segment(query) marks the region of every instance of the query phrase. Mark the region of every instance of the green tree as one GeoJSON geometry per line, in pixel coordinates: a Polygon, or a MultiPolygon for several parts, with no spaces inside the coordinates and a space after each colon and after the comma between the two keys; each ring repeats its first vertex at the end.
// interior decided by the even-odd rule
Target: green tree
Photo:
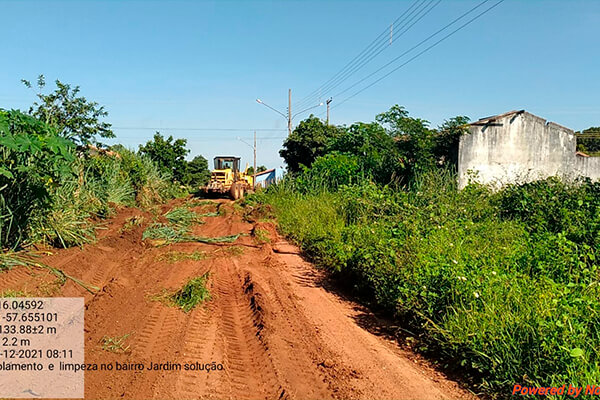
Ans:
{"type": "Polygon", "coordinates": [[[210,172],[208,168],[208,163],[207,159],[200,155],[198,155],[188,162],[187,167],[187,173],[182,181],[184,184],[192,186],[197,188],[198,187],[205,186],[208,182],[210,178],[210,172]]]}
{"type": "Polygon", "coordinates": [[[434,155],[439,165],[444,166],[451,166],[457,169],[458,163],[458,149],[460,137],[468,132],[468,124],[470,120],[467,116],[457,116],[443,122],[444,123],[436,130],[434,142],[435,142],[434,155]]]}
{"type": "Polygon", "coordinates": [[[580,132],[576,132],[577,138],[577,150],[581,151],[593,156],[600,156],[600,127],[591,127],[580,132]]]}
{"type": "MultiPolygon", "coordinates": [[[[79,95],[80,90],[79,86],[72,87],[68,84],[63,83],[58,80],[55,81],[56,89],[51,93],[47,94],[41,93],[46,85],[44,75],[39,75],[37,82],[38,91],[37,96],[39,100],[33,103],[29,110],[29,114],[37,118],[43,122],[55,128],[59,135],[70,140],[79,145],[100,144],[97,137],[106,138],[115,137],[110,124],[100,120],[108,115],[104,108],[95,102],[89,101],[84,97],[79,95]]],[[[31,82],[23,79],[23,83],[27,88],[32,88],[31,82]]]]}
{"type": "Polygon", "coordinates": [[[156,162],[161,171],[170,174],[176,181],[183,182],[188,172],[188,164],[184,157],[190,152],[186,147],[187,143],[187,139],[174,139],[171,135],[166,139],[157,131],[152,140],[148,141],[145,145],[140,145],[139,150],[141,154],[146,155],[156,162]]]}
{"type": "Polygon", "coordinates": [[[393,137],[377,122],[369,123],[358,122],[353,124],[349,127],[340,131],[340,135],[334,138],[329,148],[330,151],[354,155],[357,156],[363,172],[371,177],[379,183],[386,184],[393,180],[399,171],[399,153],[393,137]]]}
{"type": "MultiPolygon", "coordinates": [[[[267,170],[267,167],[263,165],[259,166],[258,165],[256,173],[259,173],[267,170]]],[[[252,166],[250,166],[249,168],[248,166],[247,174],[251,174],[250,175],[254,174],[254,170],[252,166]]]]}
{"type": "Polygon", "coordinates": [[[387,111],[376,116],[376,121],[384,125],[388,134],[395,138],[400,154],[399,160],[404,171],[404,177],[409,180],[419,172],[425,171],[434,167],[435,163],[434,147],[435,149],[434,131],[429,129],[429,122],[423,119],[410,117],[408,111],[403,107],[398,105],[394,105],[387,111]]]}
{"type": "Polygon", "coordinates": [[[328,126],[312,114],[310,117],[300,123],[288,138],[284,141],[283,146],[279,153],[286,163],[290,172],[299,172],[302,170],[301,165],[309,167],[316,158],[327,153],[328,147],[332,139],[339,135],[340,129],[334,126],[328,126]]]}
{"type": "Polygon", "coordinates": [[[51,201],[49,189],[58,185],[60,178],[73,173],[70,166],[74,160],[74,144],[70,141],[58,136],[53,128],[33,117],[17,111],[0,110],[0,251],[7,247],[17,247],[27,234],[26,229],[33,213],[46,211],[50,206],[51,201]]]}

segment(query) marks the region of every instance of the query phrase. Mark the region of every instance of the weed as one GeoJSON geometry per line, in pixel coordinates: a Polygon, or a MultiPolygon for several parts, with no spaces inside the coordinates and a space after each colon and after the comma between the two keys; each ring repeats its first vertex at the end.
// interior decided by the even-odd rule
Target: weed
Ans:
{"type": "Polygon", "coordinates": [[[131,336],[131,333],[128,333],[121,336],[114,336],[112,337],[108,336],[104,336],[101,340],[102,350],[103,350],[119,354],[127,352],[130,348],[130,344],[126,344],[127,339],[131,336]]]}
{"type": "Polygon", "coordinates": [[[51,282],[43,281],[38,287],[38,289],[41,295],[45,297],[51,297],[58,294],[59,293],[61,288],[64,283],[62,280],[58,278],[51,282]]]}
{"type": "Polygon", "coordinates": [[[600,265],[600,183],[584,182],[569,186],[553,179],[508,187],[495,193],[482,186],[472,185],[457,191],[455,175],[442,173],[417,176],[407,188],[398,191],[366,182],[358,185],[342,185],[330,190],[317,182],[299,191],[293,182],[283,182],[249,198],[247,203],[256,208],[263,204],[271,205],[283,233],[299,244],[307,255],[319,266],[327,269],[357,295],[389,312],[420,337],[417,347],[458,364],[479,381],[481,389],[494,396],[502,396],[511,382],[546,387],[571,382],[580,386],[600,379],[600,356],[593,350],[600,347],[599,315],[600,311],[600,290],[597,283],[600,265]]]}
{"type": "Polygon", "coordinates": [[[206,286],[209,276],[208,272],[200,276],[189,280],[180,290],[174,291],[163,289],[158,293],[148,296],[149,301],[156,301],[171,307],[176,307],[181,308],[184,312],[188,312],[198,305],[211,299],[210,292],[206,286]]]}
{"type": "Polygon", "coordinates": [[[223,236],[214,238],[197,236],[189,234],[187,232],[168,225],[158,223],[152,225],[145,230],[142,236],[142,240],[149,240],[153,241],[155,245],[164,245],[173,243],[186,242],[215,243],[231,243],[238,239],[241,234],[223,236]]]}
{"type": "Polygon", "coordinates": [[[142,216],[136,215],[127,218],[122,227],[120,230],[121,233],[128,232],[132,230],[136,227],[142,226],[146,219],[142,216]]]}
{"type": "Polygon", "coordinates": [[[35,263],[33,255],[29,253],[18,252],[10,251],[0,252],[0,271],[6,271],[18,266],[33,267],[39,265],[35,263]]]}
{"type": "Polygon", "coordinates": [[[220,250],[224,255],[229,256],[239,256],[243,254],[245,249],[241,246],[237,246],[233,245],[233,246],[222,247],[220,250]]]}
{"type": "Polygon", "coordinates": [[[30,293],[24,290],[15,290],[7,289],[1,292],[0,293],[0,298],[5,298],[12,297],[10,298],[19,297],[33,297],[33,294],[30,293]]]}
{"type": "Polygon", "coordinates": [[[203,275],[192,279],[185,284],[183,288],[173,294],[172,297],[173,302],[185,312],[188,312],[198,305],[210,299],[210,293],[206,286],[208,278],[208,272],[203,275]]]}
{"type": "Polygon", "coordinates": [[[196,251],[189,253],[178,251],[170,251],[159,256],[158,259],[160,261],[165,261],[170,263],[174,263],[179,261],[188,260],[199,261],[207,258],[209,256],[204,252],[200,251],[196,251]]]}
{"type": "Polygon", "coordinates": [[[173,292],[163,288],[160,292],[153,294],[149,294],[147,297],[148,300],[153,301],[159,302],[167,306],[175,306],[175,305],[172,298],[173,294],[173,292]]]}
{"type": "Polygon", "coordinates": [[[253,230],[253,234],[257,243],[261,244],[270,243],[269,231],[260,228],[256,228],[253,230]]]}
{"type": "Polygon", "coordinates": [[[193,224],[198,224],[202,222],[199,215],[193,211],[188,208],[184,207],[176,207],[171,210],[164,215],[168,222],[173,225],[180,230],[189,230],[193,224]]]}
{"type": "Polygon", "coordinates": [[[93,293],[99,289],[63,272],[63,271],[54,267],[35,261],[37,254],[24,252],[15,252],[9,251],[4,253],[0,253],[0,271],[6,271],[18,266],[42,269],[46,270],[53,274],[59,281],[62,286],[69,279],[91,293],[93,293]]]}

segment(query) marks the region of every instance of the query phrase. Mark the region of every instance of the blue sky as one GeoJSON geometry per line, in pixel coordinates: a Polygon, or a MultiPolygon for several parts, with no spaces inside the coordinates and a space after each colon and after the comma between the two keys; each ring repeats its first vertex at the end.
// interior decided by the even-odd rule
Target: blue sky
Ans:
{"type": "MultiPolygon", "coordinates": [[[[106,1],[0,1],[2,58],[0,65],[0,108],[28,108],[35,96],[19,82],[21,78],[33,80],[42,72],[49,82],[56,79],[81,86],[81,94],[105,106],[119,142],[137,148],[157,131],[188,139],[191,157],[199,153],[210,159],[216,154],[235,154],[243,157],[243,162],[252,162],[252,149],[237,138],[251,142],[253,128],[259,129],[258,163],[273,167],[283,165],[277,153],[286,134],[286,120],[255,101],[257,97],[286,113],[288,88],[292,88],[293,100],[299,100],[321,86],[415,2],[411,1],[106,1]],[[237,131],[213,130],[209,128],[241,129],[237,131]]],[[[600,125],[600,1],[505,0],[502,4],[374,86],[332,110],[332,124],[349,124],[356,121],[369,121],[395,103],[405,106],[411,114],[428,120],[435,126],[454,115],[466,115],[473,119],[521,108],[576,130],[600,125]]],[[[321,93],[322,100],[332,94],[334,107],[355,91],[336,96],[340,92],[481,2],[466,0],[442,0],[434,9],[363,68],[331,92],[321,93]]],[[[397,66],[419,50],[393,64],[397,66]]],[[[308,105],[319,104],[317,95],[308,105]]],[[[480,10],[497,2],[490,0],[480,10]]],[[[295,123],[308,115],[296,116],[295,123]]],[[[324,106],[314,110],[320,115],[324,106]]]]}

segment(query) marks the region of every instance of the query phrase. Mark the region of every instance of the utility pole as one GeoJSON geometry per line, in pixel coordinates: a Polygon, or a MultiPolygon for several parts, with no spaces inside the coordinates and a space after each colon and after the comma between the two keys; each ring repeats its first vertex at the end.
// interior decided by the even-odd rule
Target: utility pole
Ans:
{"type": "Polygon", "coordinates": [[[257,172],[256,167],[257,169],[256,162],[256,148],[257,150],[256,141],[256,131],[254,131],[254,141],[253,150],[254,154],[253,171],[253,189],[257,188],[256,187],[256,174],[257,172]]]}
{"type": "Polygon", "coordinates": [[[292,130],[292,108],[291,91],[291,87],[288,91],[288,136],[291,136],[292,130]]]}
{"type": "Polygon", "coordinates": [[[256,155],[257,151],[256,136],[256,131],[254,131],[254,141],[253,145],[245,141],[239,137],[237,139],[241,142],[245,144],[253,149],[253,169],[254,167],[253,176],[253,190],[256,186],[256,181],[255,183],[256,175],[256,155]]]}
{"type": "Polygon", "coordinates": [[[327,111],[327,117],[326,122],[327,120],[327,125],[329,125],[330,117],[330,103],[332,102],[332,98],[330,98],[326,101],[327,111]]]}
{"type": "Polygon", "coordinates": [[[292,121],[294,117],[304,112],[315,108],[324,105],[323,101],[316,105],[312,106],[300,111],[295,114],[297,115],[292,115],[291,89],[289,89],[288,94],[288,110],[287,115],[277,109],[272,107],[261,100],[257,97],[256,102],[265,106],[280,115],[287,120],[288,124],[288,136],[290,136],[292,132],[292,121]]]}

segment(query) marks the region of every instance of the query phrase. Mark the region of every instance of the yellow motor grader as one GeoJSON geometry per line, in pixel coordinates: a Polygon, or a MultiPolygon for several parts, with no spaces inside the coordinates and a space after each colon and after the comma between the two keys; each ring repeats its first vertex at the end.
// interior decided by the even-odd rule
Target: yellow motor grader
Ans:
{"type": "Polygon", "coordinates": [[[214,168],[211,174],[209,183],[202,189],[205,194],[210,195],[220,195],[229,194],[230,197],[235,200],[243,198],[245,193],[253,190],[253,175],[247,175],[248,165],[242,173],[240,170],[240,157],[230,156],[218,156],[214,158],[214,168]]]}

